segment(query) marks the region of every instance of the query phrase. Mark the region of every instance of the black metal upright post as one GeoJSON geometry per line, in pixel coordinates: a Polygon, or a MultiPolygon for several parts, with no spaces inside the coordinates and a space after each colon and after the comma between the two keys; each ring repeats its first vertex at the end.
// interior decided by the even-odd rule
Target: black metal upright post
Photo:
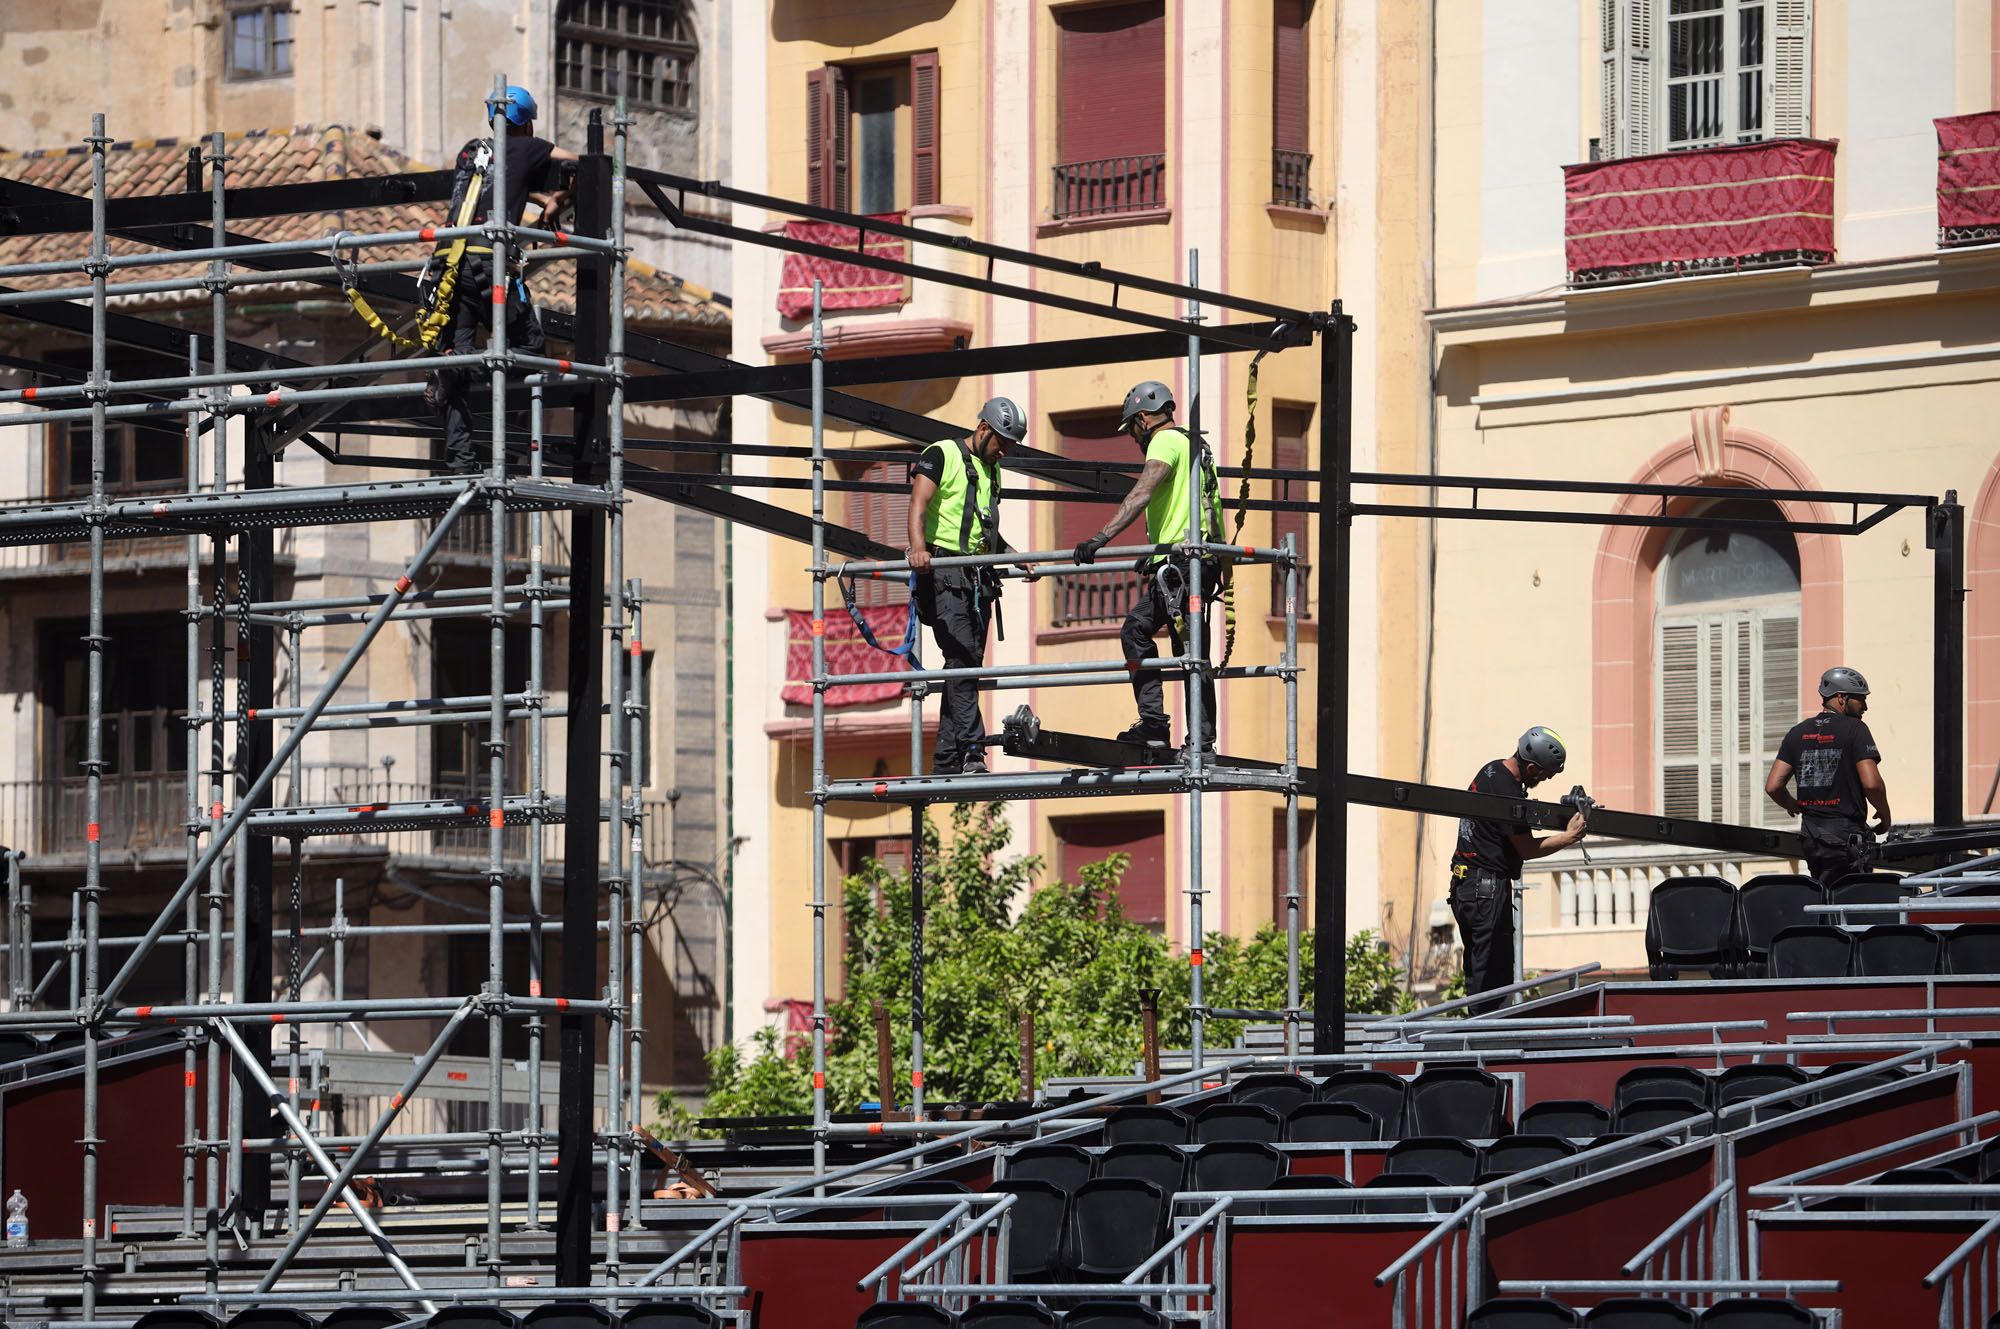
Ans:
{"type": "MultiPolygon", "coordinates": [[[[561,995],[573,1000],[596,998],[601,784],[603,780],[602,690],[606,543],[606,521],[602,507],[579,506],[572,512],[568,669],[569,700],[565,790],[561,995]]],[[[565,1011],[559,1018],[559,1087],[556,1197],[556,1277],[559,1287],[588,1285],[592,1236],[594,1016],[565,1011]]],[[[594,254],[578,261],[575,354],[579,363],[603,364],[608,356],[610,317],[610,266],[604,255],[594,254]]],[[[608,478],[609,388],[595,378],[576,394],[574,409],[575,484],[603,485],[608,478]]],[[[591,111],[586,151],[577,168],[577,233],[600,238],[610,233],[611,160],[604,152],[601,111],[591,111]]]]}
{"type": "Polygon", "coordinates": [[[1315,694],[1317,726],[1316,762],[1319,778],[1313,855],[1314,937],[1313,1054],[1325,1055],[1345,1052],[1345,1006],[1348,840],[1344,775],[1349,768],[1349,726],[1352,433],[1352,376],[1354,324],[1337,300],[1321,337],[1321,395],[1317,618],[1319,631],[1315,694]]]}
{"type": "Polygon", "coordinates": [[[1964,773],[1965,760],[1964,633],[1964,510],[1954,490],[1948,490],[1942,501],[1930,510],[1929,540],[1934,556],[1934,825],[1949,828],[1963,824],[1965,808],[1964,773]]]}

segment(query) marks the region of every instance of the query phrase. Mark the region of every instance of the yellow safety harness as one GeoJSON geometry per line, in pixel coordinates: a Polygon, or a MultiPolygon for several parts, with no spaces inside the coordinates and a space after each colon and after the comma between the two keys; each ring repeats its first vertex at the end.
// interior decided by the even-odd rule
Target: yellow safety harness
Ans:
{"type": "MultiPolygon", "coordinates": [[[[420,278],[414,338],[406,336],[385,321],[357,288],[355,269],[341,262],[340,243],[342,232],[334,237],[332,259],[350,305],[368,326],[399,349],[427,352],[435,350],[452,318],[453,298],[462,261],[469,248],[468,236],[457,236],[441,250],[435,251],[420,278]]],[[[493,144],[482,141],[476,152],[451,226],[462,229],[470,225],[492,164],[493,144]]],[[[420,235],[429,240],[435,228],[424,228],[420,235]]],[[[358,253],[353,267],[358,267],[358,253]]]]}

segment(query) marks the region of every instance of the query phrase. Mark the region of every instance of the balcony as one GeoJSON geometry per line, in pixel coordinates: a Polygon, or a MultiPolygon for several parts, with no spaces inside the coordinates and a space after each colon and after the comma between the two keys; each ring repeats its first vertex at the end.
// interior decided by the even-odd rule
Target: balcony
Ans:
{"type": "Polygon", "coordinates": [[[1139,593],[1141,580],[1129,573],[1083,573],[1052,577],[1053,610],[1051,626],[1055,628],[1080,628],[1121,624],[1139,593]]]}
{"type": "MultiPolygon", "coordinates": [[[[99,803],[100,853],[105,864],[181,862],[185,856],[186,783],[183,775],[170,773],[112,774],[103,779],[99,803]]],[[[26,853],[30,862],[39,866],[82,866],[86,855],[86,781],[80,777],[0,782],[0,843],[26,853]]]]}
{"type": "MultiPolygon", "coordinates": [[[[530,559],[535,516],[543,516],[544,573],[566,574],[568,554],[566,514],[537,514],[509,511],[502,518],[505,543],[504,557],[508,567],[525,566],[530,559]]],[[[475,510],[462,514],[447,532],[434,557],[441,566],[488,568],[490,563],[493,521],[491,513],[475,510]]]]}
{"type": "Polygon", "coordinates": [[[1059,220],[1076,220],[1156,210],[1166,207],[1165,180],[1166,155],[1160,152],[1054,165],[1053,174],[1052,215],[1059,220]]]}
{"type": "Polygon", "coordinates": [[[1309,152],[1279,149],[1273,149],[1272,201],[1275,205],[1305,209],[1312,208],[1309,179],[1312,156],[1309,152]]]}
{"type": "Polygon", "coordinates": [[[1834,143],[1820,140],[1789,139],[1565,166],[1566,263],[1571,285],[1618,283],[1692,274],[1830,262],[1833,257],[1834,143]]]}
{"type": "Polygon", "coordinates": [[[1987,111],[1973,114],[1941,118],[1934,121],[1939,145],[1937,205],[1940,248],[2000,242],[2000,111],[1987,111]]]}

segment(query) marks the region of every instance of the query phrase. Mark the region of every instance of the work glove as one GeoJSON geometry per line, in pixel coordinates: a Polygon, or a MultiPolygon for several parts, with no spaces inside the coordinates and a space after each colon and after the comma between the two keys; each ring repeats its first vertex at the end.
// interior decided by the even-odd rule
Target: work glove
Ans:
{"type": "Polygon", "coordinates": [[[1074,562],[1087,565],[1095,562],[1098,553],[1109,541],[1109,537],[1101,533],[1081,542],[1074,551],[1074,562]]]}

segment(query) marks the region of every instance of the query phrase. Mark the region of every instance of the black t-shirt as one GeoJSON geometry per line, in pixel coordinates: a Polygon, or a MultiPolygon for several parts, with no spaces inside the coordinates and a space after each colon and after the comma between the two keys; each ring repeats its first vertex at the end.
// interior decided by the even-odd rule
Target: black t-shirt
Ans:
{"type": "MultiPolygon", "coordinates": [[[[1508,824],[1463,817],[1459,823],[1457,842],[1453,858],[1454,865],[1464,865],[1473,870],[1495,872],[1511,880],[1519,876],[1523,861],[1510,839],[1513,835],[1529,832],[1531,828],[1525,823],[1508,824]]],[[[1521,781],[1507,767],[1503,759],[1495,759],[1482,767],[1469,786],[1470,791],[1524,800],[1528,794],[1521,781]]]]}
{"type": "Polygon", "coordinates": [[[917,461],[911,464],[910,477],[913,484],[916,476],[921,475],[928,477],[935,484],[941,484],[946,464],[944,452],[947,445],[941,442],[932,444],[924,449],[917,461]]]}
{"type": "MultiPolygon", "coordinates": [[[[528,193],[552,191],[560,184],[561,172],[553,157],[553,143],[531,135],[506,136],[506,187],[510,220],[516,224],[523,220],[528,193]]],[[[491,207],[492,189],[490,173],[478,201],[472,220],[475,225],[486,222],[491,207]]],[[[459,153],[456,166],[459,171],[468,170],[482,138],[468,141],[459,153]]]]}
{"type": "Polygon", "coordinates": [[[1865,821],[1866,804],[1856,766],[1862,760],[1880,761],[1880,752],[1864,721],[1824,710],[1792,727],[1781,743],[1776,756],[1790,766],[1796,774],[1796,797],[1805,815],[1865,821]]]}

